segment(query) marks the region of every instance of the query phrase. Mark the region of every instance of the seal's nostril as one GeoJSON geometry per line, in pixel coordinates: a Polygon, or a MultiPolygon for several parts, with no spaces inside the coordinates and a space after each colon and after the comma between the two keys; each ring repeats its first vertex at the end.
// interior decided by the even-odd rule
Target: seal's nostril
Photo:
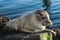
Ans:
{"type": "Polygon", "coordinates": [[[52,22],[47,22],[50,23],[52,22]]]}

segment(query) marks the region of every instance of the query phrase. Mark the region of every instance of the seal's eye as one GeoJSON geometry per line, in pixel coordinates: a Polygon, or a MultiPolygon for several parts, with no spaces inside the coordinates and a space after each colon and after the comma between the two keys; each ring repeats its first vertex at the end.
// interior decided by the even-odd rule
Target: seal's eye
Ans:
{"type": "Polygon", "coordinates": [[[42,17],[42,19],[45,19],[45,17],[42,17]]]}

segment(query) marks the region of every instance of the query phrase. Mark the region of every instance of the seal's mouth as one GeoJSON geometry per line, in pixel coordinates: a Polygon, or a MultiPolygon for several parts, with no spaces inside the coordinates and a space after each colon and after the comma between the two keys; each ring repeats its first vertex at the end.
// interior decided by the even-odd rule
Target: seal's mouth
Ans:
{"type": "Polygon", "coordinates": [[[42,24],[42,25],[47,26],[47,24],[43,23],[42,24]]]}
{"type": "Polygon", "coordinates": [[[47,26],[52,26],[54,24],[50,23],[42,23],[42,25],[47,26]]]}

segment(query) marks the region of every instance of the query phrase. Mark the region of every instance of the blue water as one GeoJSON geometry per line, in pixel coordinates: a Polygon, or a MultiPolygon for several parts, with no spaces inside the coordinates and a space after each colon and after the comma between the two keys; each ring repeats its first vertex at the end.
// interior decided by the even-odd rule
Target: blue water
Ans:
{"type": "MultiPolygon", "coordinates": [[[[40,9],[42,10],[46,7],[43,7],[44,3],[43,5],[43,0],[0,0],[0,16],[7,16],[12,19],[16,18],[24,14],[26,14],[34,12],[34,11],[40,9]]],[[[51,1],[51,5],[50,10],[47,11],[52,12],[50,14],[51,20],[52,20],[54,24],[60,24],[60,0],[49,0],[51,1]]]]}

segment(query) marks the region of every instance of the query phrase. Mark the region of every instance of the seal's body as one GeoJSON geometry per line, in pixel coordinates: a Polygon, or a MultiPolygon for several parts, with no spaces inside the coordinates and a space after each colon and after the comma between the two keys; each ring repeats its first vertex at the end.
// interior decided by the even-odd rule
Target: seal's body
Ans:
{"type": "Polygon", "coordinates": [[[37,11],[31,14],[25,15],[22,16],[17,18],[14,20],[12,20],[6,24],[5,28],[7,28],[11,30],[13,29],[19,31],[23,31],[32,33],[36,32],[40,32],[46,29],[46,26],[52,25],[52,23],[49,17],[49,15],[46,11],[42,10],[37,10],[37,11]]]}

